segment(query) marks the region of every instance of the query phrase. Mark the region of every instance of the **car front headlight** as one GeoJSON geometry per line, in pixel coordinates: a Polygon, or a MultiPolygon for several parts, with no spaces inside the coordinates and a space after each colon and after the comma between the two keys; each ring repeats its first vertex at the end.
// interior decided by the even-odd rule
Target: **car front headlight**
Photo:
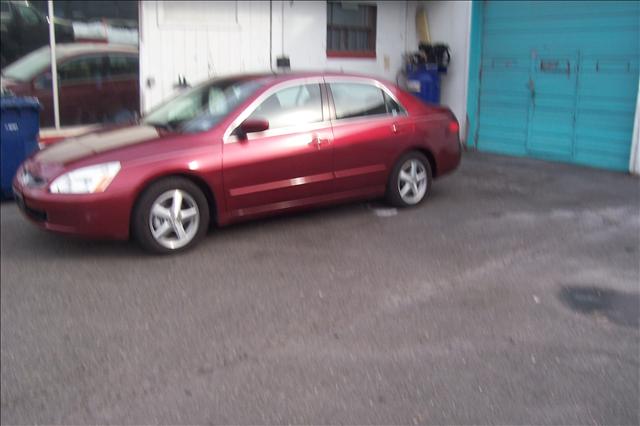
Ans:
{"type": "Polygon", "coordinates": [[[119,162],[115,161],[101,164],[84,167],[71,171],[60,176],[53,181],[49,188],[51,193],[66,194],[83,194],[96,193],[105,191],[111,182],[120,170],[121,166],[119,162]]]}

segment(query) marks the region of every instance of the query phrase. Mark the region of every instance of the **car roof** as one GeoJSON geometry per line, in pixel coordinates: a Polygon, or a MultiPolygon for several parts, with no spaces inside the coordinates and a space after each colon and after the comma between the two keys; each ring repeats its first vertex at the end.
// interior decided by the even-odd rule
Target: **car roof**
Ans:
{"type": "Polygon", "coordinates": [[[390,84],[386,80],[373,76],[361,74],[340,72],[336,71],[298,71],[294,72],[283,72],[243,74],[228,75],[217,77],[223,79],[254,80],[262,80],[271,85],[274,84],[290,80],[305,78],[322,77],[350,77],[375,80],[385,84],[390,84]]]}
{"type": "Polygon", "coordinates": [[[136,46],[130,45],[125,45],[101,43],[65,43],[63,44],[56,44],[56,54],[59,60],[60,59],[81,54],[96,53],[133,53],[137,54],[138,50],[136,46]]]}

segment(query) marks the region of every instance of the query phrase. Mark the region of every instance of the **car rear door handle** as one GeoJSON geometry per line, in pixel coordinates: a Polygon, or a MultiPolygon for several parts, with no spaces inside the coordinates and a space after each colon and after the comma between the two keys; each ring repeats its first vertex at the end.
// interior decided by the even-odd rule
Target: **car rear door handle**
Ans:
{"type": "Polygon", "coordinates": [[[397,133],[398,131],[398,125],[397,123],[393,123],[391,126],[391,129],[393,133],[397,133]]]}

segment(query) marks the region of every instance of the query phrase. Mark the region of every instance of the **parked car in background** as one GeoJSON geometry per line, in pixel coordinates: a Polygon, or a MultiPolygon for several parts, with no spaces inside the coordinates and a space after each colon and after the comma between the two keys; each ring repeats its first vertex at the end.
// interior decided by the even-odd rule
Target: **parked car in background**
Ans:
{"type": "MultiPolygon", "coordinates": [[[[38,48],[49,44],[49,27],[46,16],[26,1],[9,1],[1,0],[0,5],[0,49],[1,69],[38,48]]],[[[74,32],[71,22],[58,18],[54,18],[56,43],[66,43],[74,41],[74,32]]]]}
{"type": "Polygon", "coordinates": [[[12,184],[19,205],[27,218],[47,230],[90,237],[127,239],[131,235],[148,250],[163,253],[177,252],[193,245],[205,234],[211,223],[223,225],[264,215],[345,201],[385,196],[389,203],[399,207],[415,206],[429,196],[433,179],[453,171],[459,164],[461,153],[458,122],[449,108],[426,104],[392,84],[368,77],[340,74],[293,73],[281,75],[238,76],[216,79],[187,90],[150,113],[140,124],[110,128],[57,143],[37,153],[20,167],[12,184]]]}
{"type": "MultiPolygon", "coordinates": [[[[128,122],[139,113],[139,61],[137,47],[107,44],[76,43],[56,45],[60,120],[64,126],[98,123],[128,122]]],[[[2,71],[2,86],[19,96],[36,96],[43,106],[41,113],[41,127],[51,127],[54,122],[52,81],[50,59],[50,48],[46,46],[40,48],[8,66],[2,71]]]]}

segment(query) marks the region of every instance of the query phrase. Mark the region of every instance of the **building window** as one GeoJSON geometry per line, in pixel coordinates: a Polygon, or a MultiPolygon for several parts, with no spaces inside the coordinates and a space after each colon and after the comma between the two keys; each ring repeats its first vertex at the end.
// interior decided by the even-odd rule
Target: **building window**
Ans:
{"type": "Polygon", "coordinates": [[[375,58],[376,54],[376,21],[377,7],[373,5],[342,1],[328,1],[327,6],[327,57],[352,57],[375,58]]]}
{"type": "Polygon", "coordinates": [[[37,97],[42,107],[40,114],[40,128],[106,123],[125,123],[139,113],[138,28],[138,2],[129,0],[115,0],[107,2],[103,0],[56,0],[53,4],[53,14],[55,18],[56,57],[58,80],[54,88],[51,61],[51,41],[49,36],[48,2],[39,0],[25,1],[12,1],[0,0],[0,17],[2,29],[1,58],[0,65],[4,76],[13,76],[2,85],[19,96],[37,97]],[[54,108],[54,90],[57,91],[58,108],[54,108]]]}

